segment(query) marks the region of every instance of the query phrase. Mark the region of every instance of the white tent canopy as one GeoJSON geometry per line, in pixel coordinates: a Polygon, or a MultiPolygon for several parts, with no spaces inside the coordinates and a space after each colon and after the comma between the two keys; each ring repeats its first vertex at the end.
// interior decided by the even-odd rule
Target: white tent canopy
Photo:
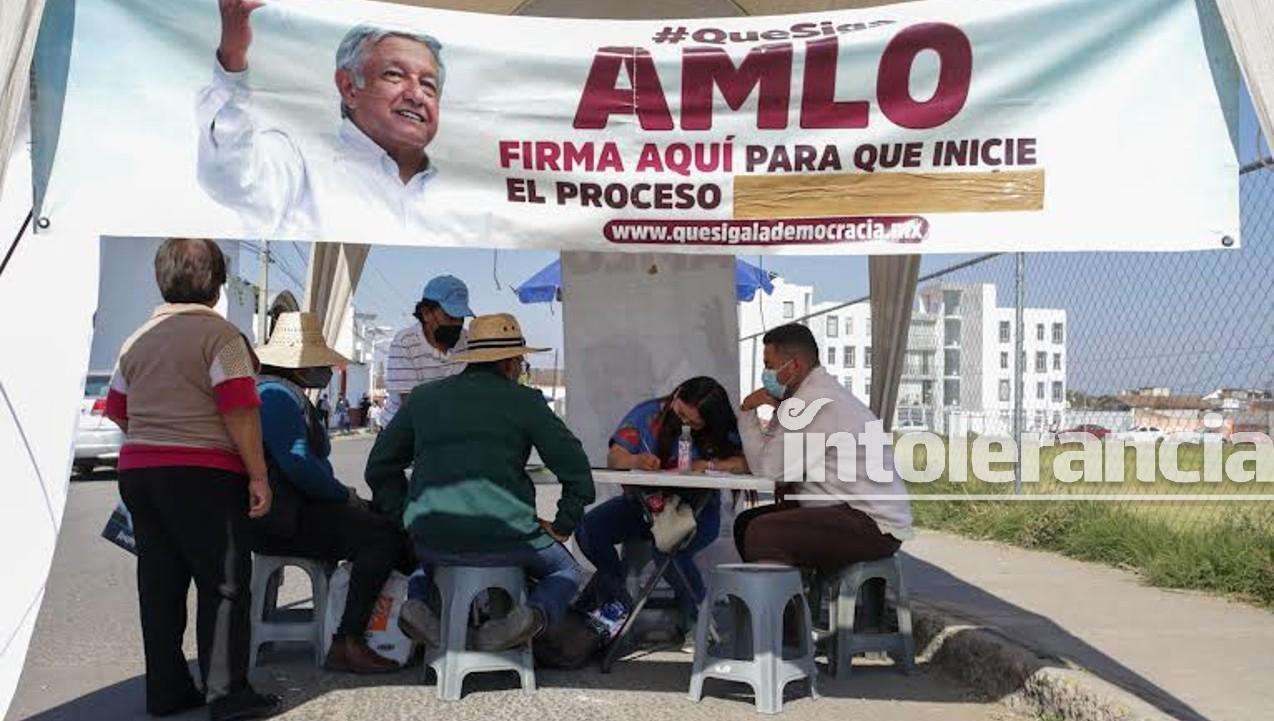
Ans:
{"type": "MultiPolygon", "coordinates": [[[[4,714],[15,687],[40,604],[67,492],[73,433],[87,361],[98,282],[98,238],[63,232],[55,225],[10,247],[15,228],[5,228],[3,253],[8,262],[0,278],[0,331],[10,352],[0,355],[0,470],[9,481],[10,495],[0,507],[0,548],[5,548],[6,588],[0,599],[0,717],[4,714]],[[26,351],[29,341],[52,336],[60,339],[56,354],[26,351]]],[[[409,2],[405,3],[483,12],[554,16],[633,17],[635,12],[651,16],[717,16],[864,7],[886,4],[872,0],[787,3],[759,0],[634,3],[573,0],[409,2]]],[[[889,415],[896,398],[919,261],[918,255],[875,257],[870,264],[874,347],[879,358],[871,404],[878,414],[889,415]]],[[[45,0],[6,0],[0,4],[0,177],[29,179],[28,168],[5,170],[6,160],[26,165],[25,152],[11,153],[36,36],[45,0]]],[[[1274,11],[1266,0],[1216,0],[1267,138],[1274,132],[1274,50],[1267,39],[1274,36],[1274,11]]],[[[351,299],[366,259],[367,245],[320,245],[312,253],[305,307],[324,315],[329,338],[351,299]]],[[[733,282],[720,285],[733,307],[733,282]]],[[[1210,0],[1198,0],[1209,15],[1214,8],[1210,0]]],[[[13,194],[13,185],[0,185],[0,193],[13,194]]],[[[50,7],[65,6],[67,0],[50,0],[50,7]]],[[[704,270],[687,266],[680,272],[698,273],[704,270]]]]}

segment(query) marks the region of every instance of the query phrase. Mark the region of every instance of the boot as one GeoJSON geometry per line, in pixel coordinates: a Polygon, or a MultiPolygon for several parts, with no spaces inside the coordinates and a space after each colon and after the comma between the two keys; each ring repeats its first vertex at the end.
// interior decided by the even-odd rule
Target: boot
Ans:
{"type": "Polygon", "coordinates": [[[365,674],[387,673],[396,671],[400,668],[399,664],[376,653],[367,643],[365,638],[342,634],[335,634],[323,667],[328,670],[365,674]]]}

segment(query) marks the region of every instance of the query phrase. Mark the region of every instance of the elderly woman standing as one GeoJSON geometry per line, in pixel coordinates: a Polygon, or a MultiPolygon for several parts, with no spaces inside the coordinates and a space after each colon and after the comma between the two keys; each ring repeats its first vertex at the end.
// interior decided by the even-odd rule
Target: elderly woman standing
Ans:
{"type": "Polygon", "coordinates": [[[279,711],[279,698],[256,693],[248,684],[251,560],[248,539],[248,519],[266,514],[271,504],[255,385],[256,359],[241,332],[212,309],[226,280],[226,262],[217,244],[205,239],[168,239],[155,256],[156,279],[165,302],[123,345],[107,400],[106,412],[127,434],[119,460],[119,490],[132,515],[138,554],[138,593],[145,654],[147,712],[164,716],[209,703],[212,721],[266,717],[279,711]],[[194,685],[182,648],[188,588],[193,578],[197,588],[197,641],[203,691],[194,685]]]}

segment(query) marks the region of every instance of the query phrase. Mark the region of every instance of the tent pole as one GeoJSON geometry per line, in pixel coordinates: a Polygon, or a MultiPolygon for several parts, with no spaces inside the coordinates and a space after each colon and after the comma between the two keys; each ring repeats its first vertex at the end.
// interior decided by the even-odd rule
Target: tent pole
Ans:
{"type": "Polygon", "coordinates": [[[257,333],[258,345],[264,345],[268,339],[269,324],[268,313],[269,307],[268,290],[269,242],[261,239],[259,256],[260,270],[258,293],[258,328],[257,333]]]}

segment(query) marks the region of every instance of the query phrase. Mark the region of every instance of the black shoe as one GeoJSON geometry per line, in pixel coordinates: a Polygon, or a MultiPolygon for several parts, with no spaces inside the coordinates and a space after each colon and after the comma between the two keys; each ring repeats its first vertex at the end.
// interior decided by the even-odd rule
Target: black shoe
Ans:
{"type": "Polygon", "coordinates": [[[242,721],[252,719],[268,718],[281,712],[282,704],[280,697],[272,694],[261,694],[253,690],[249,689],[215,700],[210,707],[210,721],[242,721]]]}
{"type": "Polygon", "coordinates": [[[178,714],[190,710],[204,706],[207,702],[204,693],[193,687],[188,688],[182,699],[175,705],[156,708],[153,708],[148,705],[147,711],[150,715],[158,717],[164,717],[178,714]]]}

